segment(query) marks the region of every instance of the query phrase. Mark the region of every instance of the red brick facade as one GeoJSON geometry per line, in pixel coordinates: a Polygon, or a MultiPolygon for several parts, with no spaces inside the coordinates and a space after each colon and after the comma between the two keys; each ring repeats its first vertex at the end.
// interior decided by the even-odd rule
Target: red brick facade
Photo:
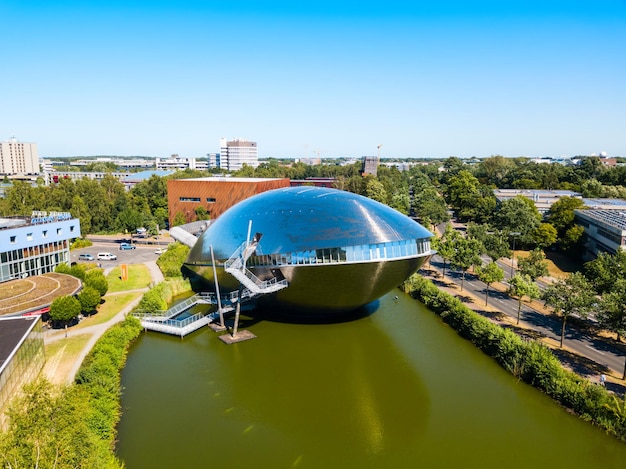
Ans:
{"type": "Polygon", "coordinates": [[[195,208],[202,206],[209,214],[211,219],[215,219],[226,210],[237,203],[251,196],[270,190],[290,186],[289,178],[271,179],[249,178],[199,178],[195,179],[167,180],[169,221],[171,227],[177,214],[182,213],[187,224],[196,220],[195,208]]]}

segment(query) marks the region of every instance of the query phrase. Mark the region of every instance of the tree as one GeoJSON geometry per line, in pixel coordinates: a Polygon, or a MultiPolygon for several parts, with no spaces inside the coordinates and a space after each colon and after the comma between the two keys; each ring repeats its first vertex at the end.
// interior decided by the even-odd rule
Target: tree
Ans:
{"type": "Polygon", "coordinates": [[[482,248],[482,244],[477,239],[473,238],[461,237],[459,236],[453,244],[454,250],[451,259],[451,263],[462,270],[461,292],[463,291],[465,274],[470,267],[481,265],[482,261],[480,255],[482,248]]]}
{"type": "Polygon", "coordinates": [[[539,247],[544,249],[552,245],[556,242],[558,237],[558,233],[556,229],[549,223],[541,223],[536,230],[534,234],[534,243],[539,247]]]}
{"type": "Polygon", "coordinates": [[[548,275],[548,269],[545,254],[539,249],[535,249],[531,251],[529,256],[525,258],[518,258],[518,269],[522,275],[527,275],[534,282],[540,277],[548,275]]]}
{"type": "MultiPolygon", "coordinates": [[[[458,217],[463,220],[472,220],[476,221],[483,218],[489,194],[482,193],[480,182],[468,170],[462,170],[448,180],[446,192],[446,197],[452,207],[456,212],[458,217]]],[[[495,208],[495,198],[491,192],[491,196],[493,199],[495,208]]]]}
{"type": "Polygon", "coordinates": [[[516,324],[519,324],[522,301],[524,296],[528,296],[530,300],[540,297],[540,292],[538,286],[533,282],[531,278],[523,274],[517,274],[509,280],[510,287],[508,291],[509,295],[517,298],[518,302],[517,319],[516,324]]]}
{"type": "Polygon", "coordinates": [[[49,314],[51,319],[56,322],[68,324],[67,323],[77,317],[81,311],[81,304],[74,296],[60,296],[55,299],[50,306],[49,314]]]}
{"type": "Polygon", "coordinates": [[[534,240],[533,236],[541,221],[541,216],[532,201],[522,196],[515,197],[502,202],[500,208],[494,217],[494,226],[499,229],[507,233],[511,232],[520,233],[519,240],[525,244],[532,244],[534,240]]]}
{"type": "Polygon", "coordinates": [[[78,295],[78,299],[80,303],[82,311],[88,314],[94,312],[101,301],[101,296],[98,290],[90,286],[85,286],[82,291],[78,295]]]}
{"type": "Polygon", "coordinates": [[[444,278],[445,276],[446,264],[452,257],[454,253],[456,241],[461,235],[448,224],[445,231],[441,237],[435,240],[434,246],[443,260],[443,265],[442,274],[444,278]]]}
{"type": "Polygon", "coordinates": [[[597,258],[592,261],[585,263],[583,272],[585,276],[592,284],[596,292],[602,295],[613,290],[617,284],[616,280],[621,279],[626,279],[626,251],[619,250],[614,254],[604,253],[600,253],[597,258]]]}
{"type": "Polygon", "coordinates": [[[498,266],[497,263],[492,261],[484,267],[477,268],[477,272],[479,279],[487,285],[487,287],[485,290],[485,307],[488,303],[488,298],[489,288],[492,283],[502,281],[504,278],[504,273],[503,269],[498,266]]]}
{"type": "Polygon", "coordinates": [[[571,252],[577,252],[580,254],[580,248],[582,243],[584,231],[583,227],[579,225],[575,225],[566,230],[564,235],[561,239],[561,247],[564,251],[571,252]]]}
{"type": "Polygon", "coordinates": [[[562,347],[565,334],[567,319],[571,316],[576,315],[583,318],[587,316],[590,309],[594,301],[594,292],[592,286],[580,272],[574,272],[566,280],[559,280],[555,283],[547,287],[542,294],[542,298],[547,306],[553,307],[556,314],[562,315],[562,328],[560,342],[560,347],[562,347]]]}
{"type": "Polygon", "coordinates": [[[187,222],[184,212],[177,212],[172,222],[174,227],[186,224],[187,222]]]}
{"type": "Polygon", "coordinates": [[[374,177],[369,176],[365,178],[366,180],[366,185],[365,192],[367,197],[382,203],[386,204],[387,202],[388,195],[383,184],[374,177]]]}
{"type": "Polygon", "coordinates": [[[410,198],[408,193],[404,191],[397,191],[392,194],[390,204],[389,202],[390,207],[404,214],[405,215],[409,215],[410,205],[410,198]]]}
{"type": "Polygon", "coordinates": [[[574,210],[583,208],[584,206],[582,199],[570,197],[562,197],[551,206],[547,215],[547,221],[554,226],[557,231],[559,236],[563,236],[567,230],[573,226],[575,217],[574,210]]]}
{"type": "Polygon", "coordinates": [[[91,269],[86,272],[84,281],[85,285],[95,288],[99,293],[102,298],[107,293],[108,289],[108,282],[101,269],[91,269]]]}
{"type": "Polygon", "coordinates": [[[413,206],[415,213],[421,220],[428,219],[433,226],[449,221],[450,217],[448,211],[444,198],[440,195],[435,187],[427,183],[427,184],[414,185],[413,206]]]}
{"type": "Polygon", "coordinates": [[[510,257],[511,253],[508,242],[507,234],[500,230],[496,230],[485,224],[468,223],[467,228],[467,233],[468,237],[476,238],[483,244],[483,252],[489,256],[494,261],[503,257],[510,257]]]}

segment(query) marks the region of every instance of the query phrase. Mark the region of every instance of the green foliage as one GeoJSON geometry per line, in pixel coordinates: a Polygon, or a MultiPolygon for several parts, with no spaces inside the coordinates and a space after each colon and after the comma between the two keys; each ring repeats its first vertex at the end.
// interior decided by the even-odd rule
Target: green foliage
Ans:
{"type": "MultiPolygon", "coordinates": [[[[86,238],[76,238],[72,244],[71,243],[70,249],[78,249],[88,247],[93,245],[92,241],[86,238]]],[[[81,230],[85,229],[82,225],[82,217],[81,219],[81,230]]],[[[86,229],[85,232],[89,232],[86,229]]]]}
{"type": "Polygon", "coordinates": [[[616,285],[616,279],[626,279],[626,251],[618,250],[616,254],[600,253],[597,258],[592,261],[585,263],[584,268],[584,275],[592,284],[597,292],[601,294],[608,292],[613,291],[616,285]]]}
{"type": "Polygon", "coordinates": [[[79,315],[81,311],[81,304],[74,296],[59,296],[51,303],[49,314],[51,319],[62,323],[66,323],[79,315]]]}
{"type": "Polygon", "coordinates": [[[547,215],[547,221],[555,227],[559,236],[563,236],[567,230],[574,225],[574,210],[583,208],[584,206],[582,199],[570,197],[562,197],[551,206],[547,215]]]}
{"type": "Polygon", "coordinates": [[[532,244],[534,241],[534,236],[536,229],[540,226],[541,216],[532,201],[522,196],[517,196],[507,200],[502,203],[494,218],[494,226],[506,233],[519,233],[518,240],[525,244],[532,244]]]}
{"type": "Polygon", "coordinates": [[[365,195],[369,198],[385,204],[388,202],[388,194],[383,184],[379,180],[371,176],[365,177],[366,181],[365,195]]]}
{"type": "Polygon", "coordinates": [[[482,262],[480,255],[483,248],[482,243],[478,240],[474,238],[464,237],[458,237],[453,245],[454,249],[451,259],[452,264],[462,270],[462,274],[461,291],[463,288],[465,274],[470,267],[476,266],[480,266],[482,262]]]}
{"type": "Polygon", "coordinates": [[[88,423],[92,410],[93,399],[85,390],[75,386],[56,388],[44,379],[24,387],[24,394],[13,401],[8,411],[9,423],[6,433],[0,435],[0,463],[2,467],[13,468],[25,468],[29,467],[65,469],[76,468],[121,468],[121,464],[114,456],[111,442],[100,438],[93,432],[88,423]]]}
{"type": "Polygon", "coordinates": [[[95,311],[97,307],[100,303],[102,298],[98,290],[90,286],[85,286],[82,291],[78,295],[78,299],[80,303],[82,311],[87,314],[90,314],[95,311]]]}
{"type": "Polygon", "coordinates": [[[166,310],[173,297],[190,290],[190,286],[189,282],[179,277],[175,279],[166,279],[165,281],[158,284],[144,294],[144,295],[135,310],[146,313],[154,313],[158,311],[166,310]]]}
{"type": "Polygon", "coordinates": [[[540,297],[540,291],[538,287],[528,275],[521,273],[516,275],[509,280],[509,286],[508,294],[518,298],[517,323],[519,324],[522,301],[524,296],[528,296],[531,300],[540,297]]]}
{"type": "Polygon", "coordinates": [[[181,269],[183,264],[189,253],[189,247],[181,243],[177,242],[168,247],[168,248],[165,252],[161,254],[157,260],[157,264],[166,278],[182,277],[182,273],[181,269]]]}
{"type": "Polygon", "coordinates": [[[139,320],[128,315],[124,321],[113,326],[100,338],[83,362],[76,376],[76,384],[87,392],[92,397],[92,411],[85,417],[89,427],[99,438],[105,441],[112,447],[115,435],[115,429],[120,416],[119,402],[120,386],[120,373],[125,363],[129,344],[141,333],[142,329],[139,320]]]}
{"type": "Polygon", "coordinates": [[[518,269],[522,275],[527,275],[532,281],[536,281],[540,277],[548,275],[548,266],[545,255],[541,250],[537,249],[531,251],[529,256],[525,258],[518,258],[518,269]]]}
{"type": "Polygon", "coordinates": [[[540,223],[533,235],[533,240],[534,244],[540,248],[544,249],[552,245],[557,241],[558,237],[558,233],[556,229],[549,223],[540,223]]]}
{"type": "Polygon", "coordinates": [[[65,263],[61,263],[55,268],[55,272],[58,273],[71,275],[71,269],[69,265],[65,263]]]}
{"type": "Polygon", "coordinates": [[[525,382],[534,386],[583,418],[603,428],[608,432],[626,441],[626,401],[619,399],[608,393],[604,387],[591,384],[574,373],[564,369],[549,349],[538,342],[532,341],[524,341],[511,330],[505,329],[472,311],[455,297],[441,291],[428,280],[418,275],[414,275],[402,285],[404,290],[425,304],[429,309],[437,314],[463,337],[469,340],[499,363],[507,370],[525,382]]]}
{"type": "Polygon", "coordinates": [[[574,272],[566,280],[559,280],[555,283],[547,287],[542,294],[542,298],[547,306],[553,307],[556,313],[562,315],[562,328],[560,344],[562,348],[565,332],[567,318],[573,315],[585,318],[588,314],[592,305],[595,300],[595,293],[591,285],[581,272],[574,272]]]}
{"type": "Polygon", "coordinates": [[[101,297],[107,294],[108,288],[108,282],[101,269],[91,269],[86,272],[84,282],[86,286],[92,287],[98,291],[101,297]]]}
{"type": "Polygon", "coordinates": [[[498,266],[496,262],[493,261],[483,267],[481,266],[477,268],[477,272],[479,279],[487,285],[487,287],[485,290],[485,305],[489,304],[488,303],[488,298],[489,286],[493,283],[502,281],[504,278],[504,273],[503,269],[498,266]]]}

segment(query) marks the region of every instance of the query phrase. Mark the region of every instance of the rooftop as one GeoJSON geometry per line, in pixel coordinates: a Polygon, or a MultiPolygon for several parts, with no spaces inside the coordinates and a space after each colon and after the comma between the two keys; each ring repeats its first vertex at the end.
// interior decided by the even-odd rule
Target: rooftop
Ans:
{"type": "Polygon", "coordinates": [[[190,181],[196,181],[219,182],[240,182],[244,183],[248,182],[259,182],[274,181],[278,181],[289,178],[256,178],[234,177],[207,177],[203,178],[196,178],[184,179],[190,181]]]}
{"type": "Polygon", "coordinates": [[[15,349],[20,343],[33,325],[38,317],[23,318],[19,317],[17,318],[10,318],[0,319],[0,369],[1,371],[15,349]]]}
{"type": "Polygon", "coordinates": [[[592,210],[576,210],[576,214],[586,218],[590,218],[601,222],[626,232],[626,212],[617,210],[592,210]]]}

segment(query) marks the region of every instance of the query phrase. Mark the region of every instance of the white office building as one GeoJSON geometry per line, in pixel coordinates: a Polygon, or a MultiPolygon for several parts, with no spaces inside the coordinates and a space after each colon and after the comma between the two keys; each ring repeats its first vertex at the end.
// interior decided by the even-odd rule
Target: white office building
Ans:
{"type": "Polygon", "coordinates": [[[21,175],[31,175],[40,173],[38,152],[37,148],[37,144],[20,142],[16,138],[12,138],[5,142],[0,142],[0,175],[8,176],[21,175]]]}
{"type": "Polygon", "coordinates": [[[220,156],[219,160],[220,168],[229,171],[236,171],[240,169],[245,165],[255,168],[259,166],[258,158],[257,143],[241,139],[235,139],[229,142],[225,137],[220,140],[220,156]]]}
{"type": "Polygon", "coordinates": [[[0,218],[0,282],[53,272],[58,265],[63,263],[70,264],[70,241],[81,236],[79,219],[73,218],[68,212],[33,212],[31,218],[0,218]]]}

